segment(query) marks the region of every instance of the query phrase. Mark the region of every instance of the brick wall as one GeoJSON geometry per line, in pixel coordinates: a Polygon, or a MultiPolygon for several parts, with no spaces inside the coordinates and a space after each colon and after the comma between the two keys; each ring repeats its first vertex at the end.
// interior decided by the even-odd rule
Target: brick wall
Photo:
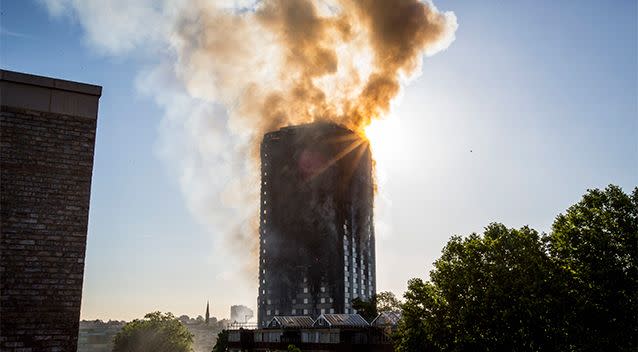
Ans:
{"type": "Polygon", "coordinates": [[[7,99],[0,108],[0,351],[76,351],[82,287],[96,123],[96,118],[77,116],[6,106],[7,99]]]}

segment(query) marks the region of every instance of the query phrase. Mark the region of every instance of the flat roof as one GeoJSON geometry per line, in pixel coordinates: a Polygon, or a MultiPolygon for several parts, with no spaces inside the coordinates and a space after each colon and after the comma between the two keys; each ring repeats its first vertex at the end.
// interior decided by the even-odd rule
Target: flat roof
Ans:
{"type": "Polygon", "coordinates": [[[0,105],[3,111],[7,109],[14,109],[36,111],[56,114],[92,118],[97,118],[99,100],[102,93],[102,87],[95,85],[11,71],[5,70],[0,70],[0,105]]]}
{"type": "Polygon", "coordinates": [[[90,84],[77,82],[42,76],[6,70],[0,70],[0,80],[29,85],[62,90],[96,96],[101,96],[102,90],[101,86],[90,84]]]}

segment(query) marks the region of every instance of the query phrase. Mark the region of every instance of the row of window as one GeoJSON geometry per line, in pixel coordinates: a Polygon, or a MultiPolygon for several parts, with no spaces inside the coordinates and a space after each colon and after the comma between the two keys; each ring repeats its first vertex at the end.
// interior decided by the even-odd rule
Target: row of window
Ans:
{"type": "MultiPolygon", "coordinates": [[[[309,309],[294,309],[294,307],[291,311],[291,315],[295,315],[299,314],[308,315],[309,313],[309,309]]],[[[327,313],[334,314],[335,312],[334,308],[327,309],[323,308],[321,308],[319,313],[323,314],[327,313]]],[[[280,311],[278,309],[272,310],[268,309],[267,308],[266,313],[267,316],[271,316],[271,313],[274,313],[275,316],[279,315],[280,311]]]]}
{"type": "MultiPolygon", "coordinates": [[[[334,301],[332,297],[330,297],[326,299],[325,297],[321,297],[320,299],[320,303],[324,304],[327,303],[333,303],[333,301],[334,301]]],[[[309,299],[308,298],[304,298],[303,301],[304,304],[308,304],[309,303],[309,299]]],[[[271,299],[267,299],[265,303],[269,305],[272,304],[272,300],[271,299]]],[[[292,304],[297,304],[297,300],[296,299],[292,299],[292,304]]]]}
{"type": "MultiPolygon", "coordinates": [[[[308,331],[310,332],[303,331],[301,337],[301,342],[306,343],[340,343],[340,336],[338,332],[326,332],[322,331],[320,332],[308,331]]],[[[281,342],[282,338],[281,332],[259,331],[255,331],[254,336],[254,342],[273,342],[277,343],[281,342]]],[[[231,331],[229,335],[229,341],[236,342],[240,341],[240,335],[234,331],[231,331]]],[[[266,326],[268,322],[263,320],[263,325],[266,326]]]]}

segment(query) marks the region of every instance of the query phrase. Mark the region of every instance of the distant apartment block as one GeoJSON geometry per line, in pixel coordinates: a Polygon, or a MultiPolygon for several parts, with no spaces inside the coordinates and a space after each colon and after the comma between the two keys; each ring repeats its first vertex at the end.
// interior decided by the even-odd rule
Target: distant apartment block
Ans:
{"type": "Polygon", "coordinates": [[[374,190],[371,153],[367,140],[345,128],[331,123],[315,123],[285,128],[266,134],[261,145],[261,186],[258,324],[263,328],[276,316],[309,316],[316,318],[322,314],[353,313],[352,300],[358,297],[367,300],[376,293],[375,270],[375,241],[373,223],[373,196],[374,190]]]}
{"type": "Polygon", "coordinates": [[[253,310],[243,305],[233,305],[230,309],[230,321],[233,322],[246,322],[253,318],[253,310]]]}
{"type": "Polygon", "coordinates": [[[76,351],[77,346],[86,241],[98,106],[102,88],[98,86],[8,71],[0,70],[0,340],[0,351],[76,351]]]}

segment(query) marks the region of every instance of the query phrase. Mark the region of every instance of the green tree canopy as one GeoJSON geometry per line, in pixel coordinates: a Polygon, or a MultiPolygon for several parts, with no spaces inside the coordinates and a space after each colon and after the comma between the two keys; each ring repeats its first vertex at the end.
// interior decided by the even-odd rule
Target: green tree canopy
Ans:
{"type": "Polygon", "coordinates": [[[114,338],[113,352],[144,352],[148,351],[161,352],[188,352],[192,351],[193,336],[179,320],[169,313],[154,312],[146,314],[143,319],[137,319],[126,324],[122,329],[114,338]]]}
{"type": "Polygon", "coordinates": [[[472,234],[466,238],[452,237],[444,249],[442,257],[435,262],[435,269],[431,273],[431,282],[414,279],[410,281],[403,308],[403,317],[398,334],[400,351],[437,351],[544,350],[557,345],[557,337],[561,331],[554,326],[561,323],[552,315],[556,307],[551,298],[555,290],[555,283],[551,274],[551,263],[544,250],[539,234],[530,228],[508,229],[503,224],[490,224],[482,235],[472,234]]]}
{"type": "Polygon", "coordinates": [[[352,299],[352,307],[365,319],[370,322],[382,312],[400,311],[401,307],[401,303],[391,291],[384,291],[376,294],[369,300],[363,300],[359,298],[352,299]]]}
{"type": "Polygon", "coordinates": [[[401,310],[401,303],[394,293],[390,291],[383,291],[377,293],[374,297],[374,302],[375,300],[377,310],[379,313],[388,312],[395,312],[401,310]]]}
{"type": "Polygon", "coordinates": [[[375,302],[374,303],[374,298],[370,300],[364,300],[360,298],[354,298],[352,301],[352,306],[355,311],[370,323],[378,314],[375,302]]]}
{"type": "Polygon", "coordinates": [[[638,188],[634,188],[633,195],[625,194],[619,187],[611,185],[604,190],[590,190],[583,196],[582,200],[568,209],[565,214],[558,215],[552,227],[552,231],[548,238],[549,253],[559,269],[566,294],[566,304],[570,304],[571,322],[568,332],[571,345],[583,350],[587,349],[605,351],[615,350],[619,347],[625,350],[638,351],[638,188]]]}
{"type": "Polygon", "coordinates": [[[603,191],[590,190],[580,202],[569,209],[566,214],[557,216],[550,235],[544,236],[529,228],[509,229],[501,224],[490,224],[482,235],[472,234],[465,238],[453,236],[435,263],[428,282],[418,279],[411,279],[402,309],[403,315],[396,337],[398,351],[597,351],[608,350],[635,351],[637,346],[638,278],[637,274],[638,216],[638,188],[631,197],[614,185],[603,191]]]}

